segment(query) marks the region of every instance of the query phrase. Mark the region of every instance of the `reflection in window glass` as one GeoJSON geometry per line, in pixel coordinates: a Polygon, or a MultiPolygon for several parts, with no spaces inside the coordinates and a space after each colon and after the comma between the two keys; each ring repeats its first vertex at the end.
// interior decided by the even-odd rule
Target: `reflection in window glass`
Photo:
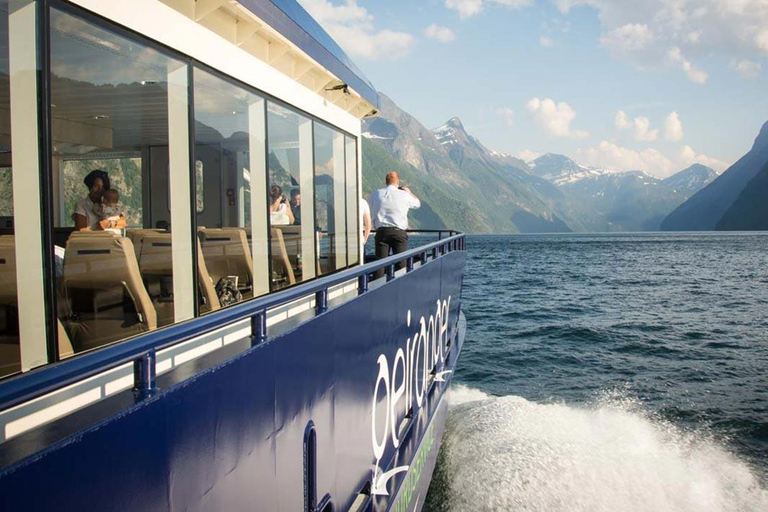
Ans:
{"type": "Polygon", "coordinates": [[[268,109],[268,204],[270,232],[270,288],[276,290],[315,277],[316,273],[314,250],[317,236],[314,225],[312,153],[312,124],[309,119],[287,108],[268,102],[268,109]]]}
{"type": "Polygon", "coordinates": [[[96,158],[65,160],[61,162],[60,169],[63,182],[62,221],[61,226],[74,227],[74,221],[72,213],[83,195],[83,178],[93,169],[100,169],[108,173],[111,188],[117,189],[119,196],[119,201],[123,206],[127,227],[143,227],[143,217],[141,160],[140,155],[132,155],[121,158],[96,158]]]}
{"type": "Polygon", "coordinates": [[[174,282],[169,210],[169,173],[189,173],[189,169],[169,169],[169,124],[186,125],[186,88],[168,84],[183,82],[187,72],[185,65],[149,47],[53,8],[50,15],[51,35],[51,98],[53,178],[60,192],[57,227],[74,226],[74,233],[60,228],[54,235],[63,257],[63,268],[58,274],[58,317],[76,353],[151,330],[174,321],[174,282]],[[151,191],[148,198],[143,198],[143,191],[151,191]]]}
{"type": "Polygon", "coordinates": [[[251,206],[251,134],[261,131],[264,121],[263,98],[199,69],[194,69],[195,105],[195,152],[201,171],[196,175],[197,204],[206,206],[202,211],[198,209],[198,235],[202,257],[199,263],[198,274],[201,302],[199,309],[203,313],[233,304],[254,296],[255,272],[266,275],[267,268],[254,268],[252,251],[251,206]],[[220,173],[211,171],[220,168],[220,173]],[[208,171],[202,174],[202,167],[208,171]]]}
{"type": "Polygon", "coordinates": [[[348,265],[354,265],[360,262],[360,249],[359,245],[362,238],[363,224],[362,219],[358,212],[358,197],[357,178],[358,174],[357,161],[357,148],[356,141],[353,137],[345,136],[346,154],[345,162],[346,168],[346,198],[347,218],[348,265]]]}
{"type": "Polygon", "coordinates": [[[315,215],[318,234],[318,260],[321,273],[327,273],[347,266],[345,190],[345,143],[343,134],[316,122],[314,135],[315,163],[315,215]]]}
{"type": "Polygon", "coordinates": [[[200,160],[196,160],[195,165],[195,179],[196,201],[196,212],[199,213],[203,212],[205,208],[204,193],[204,163],[200,160]]]}

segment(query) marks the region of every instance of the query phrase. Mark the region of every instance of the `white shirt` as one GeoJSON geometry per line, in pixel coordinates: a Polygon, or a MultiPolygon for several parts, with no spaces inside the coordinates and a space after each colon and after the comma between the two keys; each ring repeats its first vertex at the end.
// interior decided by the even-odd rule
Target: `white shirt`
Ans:
{"type": "Polygon", "coordinates": [[[381,227],[396,227],[404,230],[408,230],[408,210],[420,207],[420,200],[408,192],[398,189],[395,185],[390,185],[385,188],[373,191],[369,199],[372,215],[373,229],[375,230],[381,227]]]}
{"type": "Polygon", "coordinates": [[[290,220],[287,213],[287,207],[286,203],[280,203],[276,211],[270,211],[270,225],[290,225],[290,220]]]}
{"type": "Polygon", "coordinates": [[[365,199],[361,199],[360,210],[360,229],[364,232],[364,220],[366,213],[369,217],[371,214],[370,207],[368,203],[365,199]]]}
{"type": "Polygon", "coordinates": [[[98,224],[101,219],[99,215],[94,210],[94,204],[88,196],[77,202],[74,209],[74,214],[82,215],[86,220],[87,227],[92,230],[98,230],[99,228],[98,224]]]}

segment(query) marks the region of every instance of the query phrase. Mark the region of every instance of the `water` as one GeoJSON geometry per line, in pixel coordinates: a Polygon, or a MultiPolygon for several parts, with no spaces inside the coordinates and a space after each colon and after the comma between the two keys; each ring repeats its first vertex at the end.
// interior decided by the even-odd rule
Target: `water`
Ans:
{"type": "Polygon", "coordinates": [[[704,234],[569,235],[468,237],[469,255],[462,302],[469,329],[454,385],[446,434],[425,511],[521,510],[526,511],[768,511],[768,236],[757,234],[704,234]]]}

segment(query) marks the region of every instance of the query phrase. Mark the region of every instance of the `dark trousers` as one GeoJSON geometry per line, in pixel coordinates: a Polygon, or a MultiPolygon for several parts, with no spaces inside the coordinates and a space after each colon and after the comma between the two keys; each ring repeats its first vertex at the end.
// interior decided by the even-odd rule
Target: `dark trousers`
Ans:
{"type": "MultiPolygon", "coordinates": [[[[377,260],[389,257],[391,248],[393,255],[407,251],[408,235],[406,231],[395,227],[381,227],[376,230],[375,239],[375,248],[377,260]]],[[[374,272],[374,280],[384,276],[385,270],[381,269],[374,272]]],[[[405,261],[396,264],[396,269],[400,269],[405,267],[405,261]]]]}

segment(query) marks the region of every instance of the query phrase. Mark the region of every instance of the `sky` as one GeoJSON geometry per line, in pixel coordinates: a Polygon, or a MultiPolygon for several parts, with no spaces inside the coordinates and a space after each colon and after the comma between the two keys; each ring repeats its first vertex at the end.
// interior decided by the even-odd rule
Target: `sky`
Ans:
{"type": "Polygon", "coordinates": [[[748,151],[768,115],[768,0],[298,0],[349,54],[375,87],[431,129],[455,116],[488,148],[530,160],[544,153],[564,154],[582,164],[622,171],[641,170],[664,178],[698,161],[721,172],[748,151]]]}

